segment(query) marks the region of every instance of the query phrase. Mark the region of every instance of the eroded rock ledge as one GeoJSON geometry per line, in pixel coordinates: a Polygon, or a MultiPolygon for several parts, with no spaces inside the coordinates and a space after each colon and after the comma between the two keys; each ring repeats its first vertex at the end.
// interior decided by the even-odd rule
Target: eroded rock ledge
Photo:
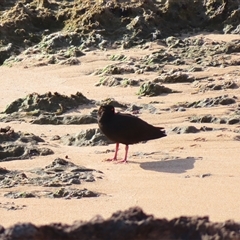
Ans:
{"type": "Polygon", "coordinates": [[[197,239],[240,239],[240,224],[232,221],[228,221],[221,223],[216,223],[210,222],[208,217],[181,217],[170,220],[162,219],[157,219],[150,215],[145,214],[140,208],[136,207],[123,211],[119,211],[115,213],[108,219],[104,220],[102,217],[98,216],[88,222],[77,221],[72,225],[68,225],[60,223],[56,223],[48,225],[36,226],[30,223],[20,223],[5,229],[0,225],[0,240],[21,240],[25,239],[32,240],[72,240],[76,239],[87,240],[93,239],[96,240],[105,239],[126,240],[124,239],[133,240],[174,239],[197,239]]]}

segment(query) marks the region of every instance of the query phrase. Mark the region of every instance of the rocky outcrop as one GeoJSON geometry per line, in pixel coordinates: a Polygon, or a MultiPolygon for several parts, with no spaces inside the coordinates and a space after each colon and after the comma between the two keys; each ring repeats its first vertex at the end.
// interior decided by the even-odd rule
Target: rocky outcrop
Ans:
{"type": "Polygon", "coordinates": [[[232,221],[227,221],[223,223],[216,223],[210,222],[208,217],[184,217],[184,216],[170,220],[154,218],[152,215],[147,215],[138,206],[124,211],[119,211],[113,214],[110,218],[105,220],[100,215],[88,222],[84,222],[80,221],[76,222],[72,225],[58,223],[54,223],[49,225],[36,226],[31,223],[20,223],[6,229],[0,226],[0,239],[17,240],[23,240],[27,239],[36,240],[74,240],[78,239],[85,240],[93,239],[98,240],[108,239],[125,240],[125,239],[132,240],[154,240],[158,239],[169,240],[184,240],[188,240],[193,239],[197,240],[204,239],[231,239],[240,240],[239,228],[240,230],[240,224],[232,221]]]}
{"type": "Polygon", "coordinates": [[[217,30],[221,32],[239,34],[240,30],[239,23],[240,14],[239,7],[239,1],[235,0],[216,0],[198,1],[184,0],[178,1],[174,0],[164,1],[145,0],[137,1],[92,1],[88,0],[84,1],[43,1],[36,0],[32,1],[22,0],[20,1],[13,0],[9,1],[0,1],[0,8],[1,17],[0,24],[0,52],[2,52],[0,59],[0,64],[11,64],[14,62],[23,60],[20,58],[16,58],[24,49],[28,49],[24,54],[40,54],[43,60],[40,64],[46,65],[55,63],[64,64],[79,64],[77,57],[83,54],[80,50],[92,47],[104,49],[110,46],[128,48],[145,42],[163,38],[183,32],[191,31],[191,32],[203,30],[217,30]],[[9,58],[12,61],[4,61],[9,58]],[[51,55],[54,53],[59,53],[56,55],[51,55]]]}

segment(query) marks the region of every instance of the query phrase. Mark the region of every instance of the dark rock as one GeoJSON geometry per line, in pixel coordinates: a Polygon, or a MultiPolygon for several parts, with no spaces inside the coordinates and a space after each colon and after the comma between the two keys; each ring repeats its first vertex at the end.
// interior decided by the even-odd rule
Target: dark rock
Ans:
{"type": "Polygon", "coordinates": [[[227,98],[220,99],[219,104],[222,105],[229,105],[234,103],[237,101],[233,98],[231,98],[225,97],[227,98]]]}
{"type": "MultiPolygon", "coordinates": [[[[163,2],[155,1],[129,2],[119,3],[115,1],[104,3],[97,3],[89,1],[80,2],[76,5],[74,2],[70,1],[65,2],[59,1],[54,2],[45,0],[28,2],[7,1],[1,0],[0,5],[2,13],[0,32],[1,30],[0,42],[5,47],[8,43],[12,43],[12,48],[11,53],[7,52],[3,54],[1,61],[7,64],[13,64],[19,61],[28,61],[27,57],[28,52],[32,53],[32,57],[29,62],[31,65],[31,60],[36,59],[33,55],[39,55],[43,60],[42,64],[47,64],[63,62],[69,64],[66,58],[81,56],[81,49],[88,50],[94,48],[104,49],[112,46],[126,48],[132,47],[138,45],[142,45],[148,41],[154,41],[165,38],[165,42],[170,49],[182,48],[185,44],[184,40],[173,36],[182,32],[209,30],[215,30],[224,31],[228,33],[239,33],[239,2],[234,0],[226,1],[214,1],[206,2],[198,1],[193,4],[186,2],[167,1],[163,2]],[[147,12],[148,14],[139,16],[139,13],[147,12]],[[55,60],[47,62],[47,58],[55,60]],[[20,57],[18,56],[23,51],[20,57]]],[[[198,47],[203,45],[204,41],[197,41],[198,47]]]]}
{"type": "Polygon", "coordinates": [[[225,119],[220,119],[219,123],[222,124],[228,123],[227,122],[227,120],[225,119]]]}
{"type": "Polygon", "coordinates": [[[234,53],[238,52],[236,53],[240,52],[240,40],[234,40],[228,43],[227,44],[225,49],[225,53],[228,54],[234,53]]]}
{"type": "Polygon", "coordinates": [[[10,173],[8,172],[10,171],[5,168],[0,167],[0,174],[2,175],[8,173],[10,173]]]}
{"type": "Polygon", "coordinates": [[[23,240],[24,239],[35,239],[39,237],[39,233],[38,228],[34,225],[30,223],[19,223],[15,225],[12,227],[5,229],[4,234],[4,238],[9,239],[23,240]]]}
{"type": "Polygon", "coordinates": [[[194,116],[190,118],[190,122],[194,122],[205,123],[210,123],[215,121],[217,119],[211,115],[206,115],[204,116],[194,116]]]}
{"type": "Polygon", "coordinates": [[[208,127],[204,126],[200,128],[200,131],[213,131],[213,128],[212,127],[208,127]]]}
{"type": "Polygon", "coordinates": [[[230,125],[235,124],[236,124],[240,123],[240,117],[233,117],[228,120],[228,124],[232,124],[230,125]]]}
{"type": "Polygon", "coordinates": [[[95,239],[138,240],[143,240],[147,239],[151,240],[158,239],[166,239],[170,240],[183,239],[233,239],[240,240],[240,234],[239,232],[240,224],[233,221],[227,221],[222,223],[210,222],[208,216],[200,217],[188,217],[182,216],[170,220],[154,218],[152,215],[147,215],[138,206],[124,211],[120,211],[113,213],[111,217],[105,220],[99,216],[88,222],[76,221],[73,225],[69,225],[60,223],[55,223],[47,225],[36,226],[30,223],[18,223],[6,229],[2,228],[0,237],[1,239],[16,240],[34,239],[38,240],[42,239],[49,240],[55,239],[60,240],[80,239],[82,240],[95,239]]]}
{"type": "Polygon", "coordinates": [[[2,65],[6,59],[8,59],[11,55],[13,50],[13,46],[12,43],[10,43],[6,46],[2,47],[0,47],[0,65],[2,65]]]}

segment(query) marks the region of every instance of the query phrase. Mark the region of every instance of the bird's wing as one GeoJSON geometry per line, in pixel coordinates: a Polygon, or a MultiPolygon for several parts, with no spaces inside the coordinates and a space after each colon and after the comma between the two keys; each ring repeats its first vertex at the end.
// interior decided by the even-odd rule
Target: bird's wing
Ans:
{"type": "Polygon", "coordinates": [[[140,142],[141,141],[145,141],[150,139],[157,138],[159,129],[149,124],[143,120],[132,115],[128,114],[120,114],[120,113],[115,115],[114,120],[115,121],[111,121],[112,125],[112,129],[115,129],[115,135],[119,137],[119,142],[128,142],[129,144],[134,143],[140,142]]]}

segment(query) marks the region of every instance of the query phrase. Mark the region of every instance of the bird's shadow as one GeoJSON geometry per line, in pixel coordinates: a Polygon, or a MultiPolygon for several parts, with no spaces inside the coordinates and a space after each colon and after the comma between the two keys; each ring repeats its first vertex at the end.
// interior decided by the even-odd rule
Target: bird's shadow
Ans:
{"type": "Polygon", "coordinates": [[[192,169],[194,168],[194,164],[197,159],[193,157],[182,158],[178,158],[178,157],[174,159],[170,159],[170,160],[167,158],[160,161],[156,161],[146,162],[140,163],[140,167],[145,170],[155,171],[159,172],[172,173],[178,173],[176,174],[184,173],[188,170],[192,169]]]}

